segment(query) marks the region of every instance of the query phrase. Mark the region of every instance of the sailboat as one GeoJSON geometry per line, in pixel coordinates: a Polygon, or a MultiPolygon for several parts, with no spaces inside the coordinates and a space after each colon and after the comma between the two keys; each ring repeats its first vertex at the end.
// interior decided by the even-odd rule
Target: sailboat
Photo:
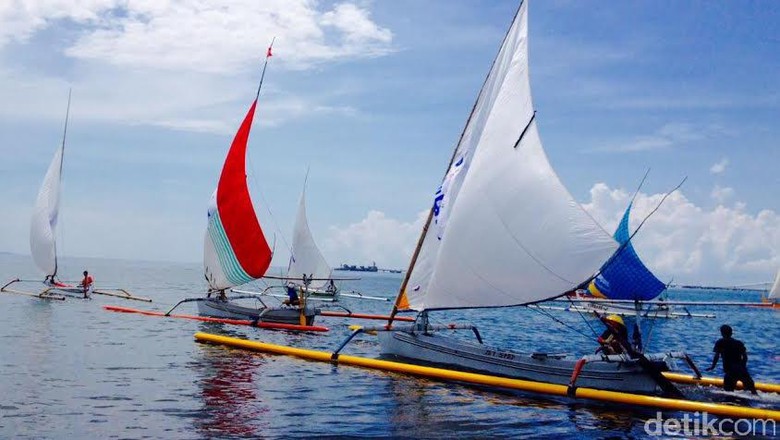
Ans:
{"type": "Polygon", "coordinates": [[[299,294],[309,297],[322,297],[335,299],[338,293],[338,289],[332,277],[332,269],[328,264],[317,245],[309,227],[306,210],[306,190],[305,185],[300,198],[294,229],[290,260],[287,276],[289,280],[287,287],[297,289],[299,294]]]}
{"type": "Polygon", "coordinates": [[[356,280],[360,278],[333,277],[333,270],[325,259],[315,241],[308,222],[306,206],[306,182],[304,188],[300,198],[297,212],[287,273],[285,277],[265,277],[285,281],[282,285],[271,286],[261,292],[256,292],[243,289],[231,289],[232,292],[259,295],[288,298],[292,295],[299,300],[310,301],[336,302],[341,296],[350,298],[385,301],[389,298],[365,295],[357,291],[342,292],[335,281],[356,280]],[[274,293],[274,288],[287,290],[287,293],[274,293]]]}
{"type": "Polygon", "coordinates": [[[772,308],[780,310],[780,269],[778,269],[774,282],[768,291],[766,297],[762,298],[762,304],[759,306],[772,308]]]}
{"type": "Polygon", "coordinates": [[[692,313],[683,307],[684,312],[676,311],[674,307],[662,300],[653,301],[667,290],[667,285],[657,278],[644,264],[636,252],[631,241],[632,235],[629,228],[629,219],[633,202],[630,202],[613,236],[621,247],[610,260],[602,266],[597,276],[588,284],[586,292],[591,296],[582,295],[582,289],[576,289],[574,298],[569,298],[570,305],[566,307],[558,307],[546,305],[537,307],[551,309],[560,309],[580,313],[629,316],[638,316],[652,318],[699,317],[714,318],[713,314],[692,313]]]}
{"type": "Polygon", "coordinates": [[[286,324],[312,325],[316,310],[303,304],[298,307],[269,307],[255,294],[234,295],[229,297],[227,293],[230,289],[263,277],[271,263],[273,253],[266,239],[254,209],[247,183],[246,164],[247,144],[271,50],[269,46],[256,95],[235,136],[224,163],[217,186],[211,197],[208,209],[208,221],[204,239],[204,257],[203,261],[204,275],[209,287],[206,298],[190,298],[181,301],[167,312],[166,317],[180,304],[196,300],[199,314],[206,317],[286,324]],[[253,299],[260,303],[260,307],[248,306],[236,303],[241,299],[253,299]]]}
{"type": "Polygon", "coordinates": [[[438,326],[429,324],[429,312],[456,309],[524,306],[557,297],[584,284],[619,247],[618,243],[591,218],[565,188],[548,161],[539,136],[531,94],[528,67],[528,6],[525,0],[520,6],[471,112],[434,201],[398,295],[391,316],[401,311],[417,311],[417,320],[411,327],[393,326],[392,318],[386,327],[378,332],[382,355],[415,363],[443,365],[450,368],[551,383],[652,394],[669,389],[660,372],[670,368],[668,361],[670,354],[644,355],[636,359],[627,354],[574,357],[569,355],[544,353],[524,354],[483,345],[477,331],[477,343],[467,343],[443,334],[455,325],[438,326]]]}
{"type": "Polygon", "coordinates": [[[58,280],[57,226],[59,214],[62,173],[71,98],[71,92],[69,91],[62,142],[55,152],[45,175],[37,196],[31,219],[30,234],[30,250],[34,263],[45,276],[43,281],[44,289],[37,293],[26,292],[9,288],[12,284],[27,281],[19,279],[12,280],[0,288],[0,291],[27,295],[47,299],[57,299],[62,300],[66,297],[88,298],[92,293],[150,302],[151,299],[134,296],[124,289],[98,290],[90,283],[85,283],[88,272],[84,272],[85,279],[81,282],[85,285],[71,285],[58,280]]]}

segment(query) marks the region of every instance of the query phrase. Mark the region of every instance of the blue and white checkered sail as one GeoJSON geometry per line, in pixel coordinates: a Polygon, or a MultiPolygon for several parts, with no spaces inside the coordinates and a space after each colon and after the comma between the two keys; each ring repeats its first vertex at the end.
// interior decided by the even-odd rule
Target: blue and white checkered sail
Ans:
{"type": "Polygon", "coordinates": [[[648,301],[660,295],[666,288],[665,284],[661,281],[643,264],[630,241],[629,218],[632,204],[629,204],[614,235],[615,239],[621,246],[615,254],[602,268],[600,273],[589,287],[592,293],[599,294],[611,299],[648,301]]]}

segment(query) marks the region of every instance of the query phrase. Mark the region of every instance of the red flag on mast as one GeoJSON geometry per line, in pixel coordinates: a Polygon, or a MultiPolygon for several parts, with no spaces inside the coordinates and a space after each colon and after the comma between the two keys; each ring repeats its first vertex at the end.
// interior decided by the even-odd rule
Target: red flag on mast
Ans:
{"type": "Polygon", "coordinates": [[[272,46],[269,46],[267,50],[267,54],[266,57],[268,58],[272,57],[272,46]]]}

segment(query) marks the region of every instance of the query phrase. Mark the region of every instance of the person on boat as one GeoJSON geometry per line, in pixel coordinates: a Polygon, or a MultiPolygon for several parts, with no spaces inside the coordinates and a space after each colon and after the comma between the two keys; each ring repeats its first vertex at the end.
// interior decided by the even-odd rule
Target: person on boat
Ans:
{"type": "Polygon", "coordinates": [[[327,292],[331,294],[335,294],[337,291],[337,289],[335,283],[333,279],[330,279],[327,286],[326,291],[327,292]]]}
{"type": "Polygon", "coordinates": [[[92,288],[93,284],[93,277],[89,275],[88,271],[84,270],[83,273],[83,280],[79,283],[79,287],[83,289],[84,297],[85,298],[89,297],[89,292],[92,288]]]}
{"type": "Polygon", "coordinates": [[[619,315],[610,315],[604,318],[601,318],[606,327],[606,329],[598,339],[600,346],[595,353],[601,352],[608,355],[628,353],[632,351],[631,347],[628,341],[628,332],[623,320],[619,315]]]}
{"type": "Polygon", "coordinates": [[[721,356],[723,359],[723,369],[724,373],[723,384],[724,391],[734,391],[736,386],[737,381],[742,382],[744,389],[750,391],[754,394],[757,394],[754,382],[747,368],[747,361],[748,357],[745,345],[739,340],[732,338],[733,330],[729,325],[722,325],[720,328],[722,338],[716,342],[713,350],[715,354],[713,358],[712,365],[705,371],[710,371],[714,370],[721,356]]]}
{"type": "Polygon", "coordinates": [[[287,289],[288,299],[283,302],[284,305],[295,306],[300,305],[300,300],[298,294],[297,289],[295,285],[291,283],[288,283],[286,289],[287,289]]]}

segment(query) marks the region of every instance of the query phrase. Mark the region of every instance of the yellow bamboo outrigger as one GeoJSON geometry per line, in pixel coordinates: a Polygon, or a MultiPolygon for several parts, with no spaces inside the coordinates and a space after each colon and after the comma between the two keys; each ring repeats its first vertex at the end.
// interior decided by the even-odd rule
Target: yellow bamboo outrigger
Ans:
{"type": "Polygon", "coordinates": [[[567,386],[500,377],[438,368],[345,355],[336,355],[326,352],[303,349],[199,332],[194,335],[197,341],[219,344],[254,351],[293,356],[315,361],[334,363],[409,374],[423,377],[468,383],[566,397],[578,398],[688,412],[706,412],[717,416],[773,420],[780,421],[780,411],[772,409],[765,409],[651,396],[583,388],[577,388],[574,395],[570,394],[567,386]]]}

